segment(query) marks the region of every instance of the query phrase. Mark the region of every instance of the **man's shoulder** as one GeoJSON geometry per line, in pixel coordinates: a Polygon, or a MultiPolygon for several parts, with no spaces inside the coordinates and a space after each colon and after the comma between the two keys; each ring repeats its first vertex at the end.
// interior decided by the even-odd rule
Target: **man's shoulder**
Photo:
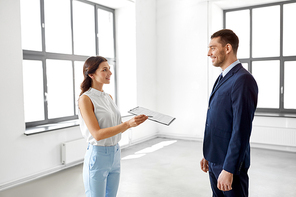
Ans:
{"type": "Polygon", "coordinates": [[[236,67],[235,73],[233,73],[240,77],[252,77],[254,76],[239,63],[236,67]]]}

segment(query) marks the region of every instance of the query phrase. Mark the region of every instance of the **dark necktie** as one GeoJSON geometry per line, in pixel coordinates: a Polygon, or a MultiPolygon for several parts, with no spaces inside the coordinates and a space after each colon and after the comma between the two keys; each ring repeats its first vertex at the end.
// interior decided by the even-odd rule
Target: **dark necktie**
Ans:
{"type": "Polygon", "coordinates": [[[222,73],[221,73],[218,78],[217,81],[215,88],[217,87],[223,77],[222,73]]]}

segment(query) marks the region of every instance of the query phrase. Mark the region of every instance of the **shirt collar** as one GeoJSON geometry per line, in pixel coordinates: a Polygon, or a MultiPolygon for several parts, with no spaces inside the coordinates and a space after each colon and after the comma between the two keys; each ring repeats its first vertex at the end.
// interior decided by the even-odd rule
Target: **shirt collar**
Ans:
{"type": "Polygon", "coordinates": [[[106,94],[104,91],[102,92],[94,88],[90,87],[89,91],[90,91],[99,96],[105,96],[106,94]]]}
{"type": "Polygon", "coordinates": [[[222,75],[223,77],[234,67],[241,62],[238,60],[237,60],[234,62],[223,71],[222,70],[222,75]]]}

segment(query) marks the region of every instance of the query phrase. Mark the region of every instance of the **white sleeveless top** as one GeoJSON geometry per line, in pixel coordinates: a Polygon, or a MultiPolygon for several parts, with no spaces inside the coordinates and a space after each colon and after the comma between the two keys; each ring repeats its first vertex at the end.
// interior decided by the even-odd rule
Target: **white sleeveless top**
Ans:
{"type": "MultiPolygon", "coordinates": [[[[91,100],[94,107],[94,112],[97,119],[100,127],[101,129],[116,126],[122,123],[121,116],[121,115],[116,105],[112,99],[111,99],[110,95],[104,92],[99,91],[93,88],[90,88],[89,90],[82,94],[88,96],[91,100]]],[[[87,141],[89,143],[93,145],[100,146],[114,146],[120,141],[121,137],[121,133],[111,137],[98,141],[95,140],[88,129],[81,115],[80,110],[78,110],[79,121],[80,123],[80,128],[83,136],[87,141]]]]}

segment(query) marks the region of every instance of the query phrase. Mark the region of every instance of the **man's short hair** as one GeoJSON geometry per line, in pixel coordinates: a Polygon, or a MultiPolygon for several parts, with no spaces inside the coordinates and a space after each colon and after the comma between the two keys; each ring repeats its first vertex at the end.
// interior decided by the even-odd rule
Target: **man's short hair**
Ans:
{"type": "Polygon", "coordinates": [[[223,29],[214,33],[211,37],[211,39],[215,38],[220,37],[220,42],[224,47],[226,44],[230,44],[232,47],[235,55],[237,52],[239,44],[239,39],[235,33],[232,30],[228,29],[223,29]]]}

